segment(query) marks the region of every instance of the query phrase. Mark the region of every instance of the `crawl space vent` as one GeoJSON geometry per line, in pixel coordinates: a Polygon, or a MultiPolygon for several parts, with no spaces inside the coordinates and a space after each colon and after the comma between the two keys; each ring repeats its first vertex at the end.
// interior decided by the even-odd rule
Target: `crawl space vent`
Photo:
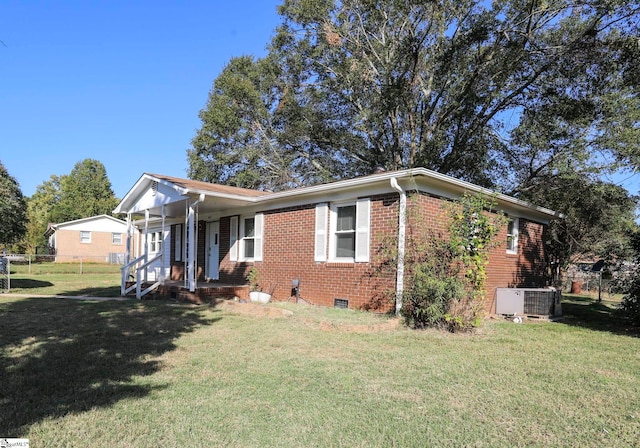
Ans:
{"type": "Polygon", "coordinates": [[[334,308],[338,308],[347,309],[348,307],[349,302],[348,299],[335,298],[334,301],[334,308]]]}

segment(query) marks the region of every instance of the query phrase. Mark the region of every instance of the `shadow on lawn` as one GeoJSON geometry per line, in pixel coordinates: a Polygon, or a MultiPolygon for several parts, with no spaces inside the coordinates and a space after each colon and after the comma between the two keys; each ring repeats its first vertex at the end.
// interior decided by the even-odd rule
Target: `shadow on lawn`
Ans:
{"type": "Polygon", "coordinates": [[[63,296],[67,295],[71,296],[88,297],[121,297],[121,289],[119,285],[117,286],[93,287],[81,289],[74,289],[66,292],[62,292],[57,295],[63,296]]]}
{"type": "Polygon", "coordinates": [[[625,319],[620,314],[613,303],[609,303],[605,301],[599,302],[597,300],[587,296],[563,296],[562,308],[563,314],[563,323],[569,325],[582,327],[598,331],[603,331],[623,335],[640,337],[640,328],[634,327],[625,319]]]}
{"type": "Polygon", "coordinates": [[[12,288],[19,288],[26,289],[41,288],[53,286],[53,282],[29,279],[12,279],[10,284],[12,288]]]}
{"type": "Polygon", "coordinates": [[[122,399],[146,396],[155,389],[161,389],[168,386],[146,384],[138,378],[150,375],[162,369],[162,363],[155,358],[174,349],[176,339],[202,325],[207,325],[219,320],[203,315],[204,309],[158,302],[127,301],[123,302],[87,302],[58,299],[28,299],[0,303],[0,436],[5,437],[19,437],[24,435],[28,426],[47,418],[53,418],[110,405],[122,399]]]}

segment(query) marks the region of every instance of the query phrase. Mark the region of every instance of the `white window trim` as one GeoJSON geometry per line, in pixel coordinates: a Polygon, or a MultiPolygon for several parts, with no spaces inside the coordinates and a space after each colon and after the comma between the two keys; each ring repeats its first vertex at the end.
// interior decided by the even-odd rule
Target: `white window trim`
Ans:
{"type": "Polygon", "coordinates": [[[237,250],[236,255],[237,261],[244,262],[249,262],[262,261],[263,248],[264,216],[261,212],[253,215],[244,215],[239,217],[233,217],[239,220],[237,227],[238,231],[235,242],[233,234],[230,239],[236,243],[237,249],[232,249],[232,251],[237,250]],[[245,257],[245,240],[249,238],[244,237],[245,227],[245,220],[254,218],[254,236],[249,239],[254,240],[254,257],[245,257]]]}
{"type": "Polygon", "coordinates": [[[511,222],[513,223],[513,234],[509,234],[509,223],[507,226],[507,249],[505,253],[515,255],[518,253],[519,235],[519,218],[511,218],[511,222]],[[513,243],[513,248],[509,250],[508,237],[512,235],[513,243]]]}
{"type": "Polygon", "coordinates": [[[314,260],[317,262],[325,262],[327,259],[327,232],[329,208],[327,203],[321,203],[316,205],[315,226],[314,260]]]}
{"type": "Polygon", "coordinates": [[[92,240],[92,232],[90,231],[80,231],[80,243],[85,244],[91,244],[92,240]],[[88,239],[83,239],[83,234],[88,234],[88,239]]]}
{"type": "Polygon", "coordinates": [[[164,239],[161,231],[155,231],[147,233],[149,234],[148,243],[148,253],[156,254],[160,253],[163,249],[164,243],[164,239]]]}
{"type": "Polygon", "coordinates": [[[114,232],[112,232],[112,244],[115,245],[122,245],[122,233],[114,232]],[[117,238],[117,242],[116,240],[117,238]]]}
{"type": "Polygon", "coordinates": [[[239,247],[238,238],[238,234],[239,222],[238,224],[239,216],[231,216],[230,219],[230,242],[229,240],[230,261],[234,262],[238,261],[238,252],[239,254],[238,245],[239,247]]]}
{"type": "MultiPolygon", "coordinates": [[[[346,263],[369,262],[370,234],[370,198],[363,198],[356,201],[352,201],[332,203],[329,208],[330,214],[329,237],[329,261],[337,263],[346,263]],[[354,232],[355,246],[354,257],[336,257],[336,250],[337,214],[338,208],[356,205],[356,210],[354,226],[354,232]]],[[[315,252],[319,255],[319,249],[315,252]]]]}

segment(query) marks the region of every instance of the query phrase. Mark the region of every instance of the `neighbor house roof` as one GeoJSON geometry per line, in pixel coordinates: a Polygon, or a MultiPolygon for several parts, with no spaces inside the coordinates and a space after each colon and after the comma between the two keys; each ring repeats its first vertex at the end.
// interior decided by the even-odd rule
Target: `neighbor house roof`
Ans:
{"type": "Polygon", "coordinates": [[[50,223],[45,233],[45,237],[49,236],[58,230],[62,228],[76,226],[103,220],[124,226],[127,226],[126,222],[109,215],[104,214],[98,215],[64,222],[60,223],[50,223]]]}

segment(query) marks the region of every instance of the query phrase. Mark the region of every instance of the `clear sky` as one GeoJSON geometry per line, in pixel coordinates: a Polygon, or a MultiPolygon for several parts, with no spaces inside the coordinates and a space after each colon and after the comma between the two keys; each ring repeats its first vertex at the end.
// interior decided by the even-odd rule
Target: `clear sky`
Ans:
{"type": "MultiPolygon", "coordinates": [[[[212,83],[231,57],[243,55],[263,56],[279,20],[276,9],[281,0],[193,0],[189,1],[147,0],[0,0],[0,52],[0,161],[18,182],[25,196],[32,196],[37,187],[53,175],[69,174],[77,162],[87,158],[96,159],[104,163],[116,197],[122,198],[144,172],[186,177],[188,165],[185,153],[200,124],[198,113],[205,105],[212,83]]],[[[627,173],[609,180],[620,183],[634,194],[639,193],[640,175],[627,173]]]]}
{"type": "Polygon", "coordinates": [[[213,81],[233,56],[249,55],[262,56],[280,19],[275,10],[282,0],[191,1],[143,0],[1,0],[0,6],[0,51],[0,161],[19,184],[25,196],[31,196],[37,187],[53,175],[69,174],[77,162],[91,157],[104,163],[116,197],[122,198],[144,172],[186,177],[188,165],[185,154],[200,124],[198,113],[205,106],[213,81]]]}

